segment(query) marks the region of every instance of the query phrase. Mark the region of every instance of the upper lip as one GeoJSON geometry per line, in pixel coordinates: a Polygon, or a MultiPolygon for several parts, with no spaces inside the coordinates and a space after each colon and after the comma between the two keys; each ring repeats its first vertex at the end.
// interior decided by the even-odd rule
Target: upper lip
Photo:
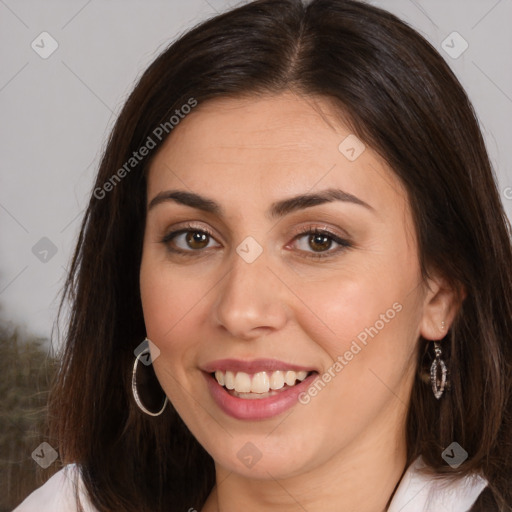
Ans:
{"type": "Polygon", "coordinates": [[[250,374],[265,371],[291,370],[294,371],[317,371],[313,368],[289,363],[275,359],[256,359],[250,360],[228,359],[219,359],[205,364],[201,369],[208,373],[212,373],[218,370],[221,371],[231,371],[235,372],[240,371],[250,374]]]}

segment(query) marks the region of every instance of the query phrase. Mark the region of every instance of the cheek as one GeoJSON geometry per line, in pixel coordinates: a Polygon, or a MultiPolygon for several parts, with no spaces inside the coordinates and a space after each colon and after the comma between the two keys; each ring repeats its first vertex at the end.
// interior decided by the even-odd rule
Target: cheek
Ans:
{"type": "Polygon", "coordinates": [[[165,266],[154,259],[144,256],[142,262],[140,276],[140,287],[143,312],[147,337],[160,349],[160,356],[155,360],[154,367],[158,377],[161,382],[168,380],[164,374],[172,369],[172,374],[176,375],[176,371],[180,371],[181,362],[185,356],[186,345],[182,330],[187,321],[187,311],[190,311],[195,298],[193,292],[187,287],[181,286],[179,277],[165,270],[165,266]]]}
{"type": "Polygon", "coordinates": [[[176,274],[165,270],[165,266],[147,258],[141,264],[140,283],[141,298],[147,337],[157,346],[160,352],[153,365],[156,375],[163,389],[175,407],[179,407],[184,400],[178,383],[185,380],[184,373],[197,349],[190,341],[191,325],[187,323],[193,318],[194,306],[197,302],[194,292],[188,287],[181,286],[180,279],[176,274]]]}
{"type": "Polygon", "coordinates": [[[401,410],[400,402],[406,403],[409,386],[414,372],[415,350],[419,317],[419,296],[410,292],[409,279],[383,279],[367,274],[356,279],[339,280],[336,285],[328,285],[322,294],[313,288],[308,290],[310,310],[319,312],[321,322],[310,313],[302,315],[302,328],[328,356],[320,378],[323,382],[309,388],[302,402],[311,404],[311,415],[317,418],[325,430],[325,435],[338,429],[345,429],[347,436],[351,431],[346,425],[361,425],[375,417],[385,407],[393,403],[401,410]]]}
{"type": "MultiPolygon", "coordinates": [[[[320,309],[325,326],[322,330],[304,326],[302,327],[315,342],[329,357],[323,370],[326,380],[330,380],[327,374],[341,376],[331,388],[333,392],[336,387],[351,403],[352,392],[363,384],[366,390],[368,383],[368,372],[370,368],[381,373],[395,366],[392,355],[395,350],[401,350],[403,305],[394,299],[392,294],[369,293],[365,285],[361,282],[339,285],[338,294],[332,302],[326,303],[320,309]]],[[[353,405],[358,406],[357,402],[353,405]]]]}
{"type": "Polygon", "coordinates": [[[199,304],[205,293],[205,288],[197,278],[193,281],[185,277],[186,273],[174,268],[160,256],[151,252],[151,247],[143,256],[140,274],[140,289],[144,318],[148,337],[154,336],[155,342],[166,343],[173,338],[172,334],[196,312],[195,306],[199,304]]]}
{"type": "Polygon", "coordinates": [[[210,294],[215,292],[215,284],[219,280],[207,272],[197,272],[190,267],[183,269],[171,264],[160,254],[149,247],[143,257],[140,274],[140,291],[147,337],[159,348],[160,354],[153,364],[158,378],[172,402],[182,399],[177,381],[183,383],[189,380],[192,375],[197,379],[197,356],[204,348],[204,344],[211,334],[207,327],[212,310],[208,306],[210,294]]]}
{"type": "Polygon", "coordinates": [[[305,279],[297,282],[295,288],[303,304],[303,311],[296,317],[310,333],[314,331],[320,338],[311,335],[312,339],[332,338],[331,344],[335,347],[340,341],[354,338],[362,332],[376,324],[379,330],[383,330],[392,324],[400,323],[395,320],[399,317],[405,317],[403,313],[397,314],[397,309],[403,310],[406,303],[410,303],[415,281],[413,274],[407,275],[403,272],[394,271],[392,267],[380,265],[373,268],[346,268],[337,275],[333,274],[324,279],[311,282],[305,279]]]}
{"type": "Polygon", "coordinates": [[[341,400],[351,404],[351,412],[357,417],[368,404],[384,400],[390,388],[397,389],[410,378],[409,370],[414,367],[415,350],[421,312],[421,289],[418,284],[420,278],[417,264],[404,264],[411,256],[403,253],[401,257],[385,258],[383,254],[373,256],[380,262],[367,266],[347,265],[335,278],[313,283],[302,282],[299,294],[307,306],[297,317],[302,329],[328,356],[327,363],[323,370],[331,373],[325,377],[330,382],[328,395],[335,401],[341,400]]]}
{"type": "Polygon", "coordinates": [[[156,342],[162,338],[163,333],[172,327],[173,319],[173,314],[178,304],[178,297],[167,284],[166,276],[159,273],[157,267],[143,262],[141,269],[141,278],[140,282],[141,298],[147,334],[152,341],[156,342]]]}

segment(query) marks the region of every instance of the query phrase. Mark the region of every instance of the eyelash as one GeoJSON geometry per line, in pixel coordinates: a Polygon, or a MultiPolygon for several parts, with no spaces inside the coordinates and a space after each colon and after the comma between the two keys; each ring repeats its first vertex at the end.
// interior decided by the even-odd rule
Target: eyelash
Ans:
{"type": "Polygon", "coordinates": [[[294,236],[293,241],[294,241],[306,235],[322,235],[328,237],[333,242],[339,245],[338,249],[315,253],[307,251],[307,257],[316,259],[332,257],[345,250],[353,246],[349,240],[341,238],[334,233],[328,230],[310,226],[306,226],[298,231],[294,236]]]}
{"type": "MultiPolygon", "coordinates": [[[[308,253],[306,257],[316,259],[331,257],[353,246],[349,240],[341,238],[329,230],[323,229],[316,227],[306,226],[298,231],[294,236],[293,241],[297,240],[306,235],[323,235],[327,237],[333,242],[337,243],[340,247],[333,251],[329,250],[317,253],[306,251],[300,251],[308,253]]],[[[199,228],[191,224],[187,224],[183,228],[169,233],[162,238],[161,243],[167,246],[169,251],[177,254],[191,256],[201,256],[202,249],[194,250],[184,250],[170,247],[170,242],[179,235],[191,232],[204,234],[211,238],[215,239],[213,233],[206,228],[199,228]]]]}

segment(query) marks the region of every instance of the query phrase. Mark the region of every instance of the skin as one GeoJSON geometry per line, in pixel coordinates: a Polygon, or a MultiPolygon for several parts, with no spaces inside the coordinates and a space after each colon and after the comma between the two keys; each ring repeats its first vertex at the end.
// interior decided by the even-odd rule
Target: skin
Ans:
{"type": "Polygon", "coordinates": [[[148,338],[161,350],[153,365],[161,386],[189,429],[215,460],[217,483],[202,512],[273,511],[376,512],[385,510],[406,467],[405,419],[414,376],[418,336],[442,340],[457,309],[453,292],[439,275],[425,282],[421,277],[415,231],[406,192],[388,165],[369,147],[352,163],[337,148],[351,131],[327,99],[301,96],[288,92],[272,96],[215,100],[201,104],[178,125],[154,159],[148,176],[147,203],[167,189],[193,192],[212,199],[222,207],[222,216],[171,201],[162,202],[148,210],[140,275],[141,295],[148,338]],[[343,356],[359,333],[370,327],[397,302],[403,307],[307,405],[298,404],[274,418],[256,421],[237,420],[223,413],[211,398],[199,367],[220,358],[274,358],[300,365],[317,367],[320,374],[329,370],[338,356],[343,356]],[[331,188],[341,189],[367,203],[370,208],[342,200],[300,209],[272,221],[266,213],[273,202],[331,188]],[[193,231],[208,229],[214,235],[203,244],[187,244],[185,234],[163,244],[163,236],[182,228],[185,222],[193,223],[193,231]],[[301,227],[326,229],[351,243],[343,248],[334,241],[319,245],[296,231],[301,227]],[[235,250],[248,235],[254,238],[264,250],[254,262],[248,264],[235,250]],[[236,454],[249,441],[258,448],[262,458],[249,469],[236,454]],[[168,248],[182,248],[184,255],[173,253],[168,248]],[[308,257],[324,250],[325,258],[308,257]]]}

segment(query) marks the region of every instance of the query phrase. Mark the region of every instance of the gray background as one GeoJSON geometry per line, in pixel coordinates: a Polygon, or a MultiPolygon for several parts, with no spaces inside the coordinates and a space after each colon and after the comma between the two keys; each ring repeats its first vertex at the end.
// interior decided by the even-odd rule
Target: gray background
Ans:
{"type": "MultiPolygon", "coordinates": [[[[135,0],[82,0],[78,1],[0,0],[0,234],[0,318],[38,336],[49,338],[55,320],[59,296],[104,143],[122,104],[140,73],[170,41],[200,21],[237,4],[226,0],[149,1],[135,0]],[[41,32],[48,32],[58,44],[56,51],[45,60],[30,46],[33,42],[40,53],[50,48],[50,40],[41,32]]],[[[376,0],[369,2],[392,11],[423,34],[449,62],[473,101],[496,172],[507,213],[512,219],[512,155],[511,151],[512,87],[512,0],[376,0]],[[463,41],[449,35],[457,31],[470,46],[456,59],[442,48],[449,44],[452,53],[462,50],[463,41]]]]}

